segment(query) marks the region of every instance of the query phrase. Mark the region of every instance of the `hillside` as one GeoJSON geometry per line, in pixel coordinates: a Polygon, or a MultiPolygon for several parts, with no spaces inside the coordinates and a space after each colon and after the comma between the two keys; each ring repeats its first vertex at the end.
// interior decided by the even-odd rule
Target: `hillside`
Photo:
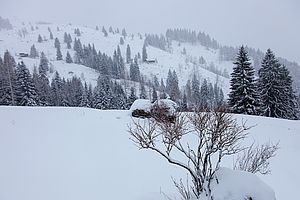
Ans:
{"type": "MultiPolygon", "coordinates": [[[[139,151],[129,138],[127,131],[128,125],[131,121],[128,111],[102,111],[82,108],[0,107],[1,130],[0,135],[0,198],[6,200],[14,200],[18,199],[29,200],[54,200],[111,199],[136,200],[165,199],[163,193],[172,196],[176,194],[170,177],[186,177],[186,174],[176,167],[170,167],[168,163],[154,153],[146,151],[139,151]]],[[[278,119],[251,116],[237,115],[239,121],[246,120],[248,126],[253,126],[245,144],[249,144],[255,141],[259,143],[280,141],[280,148],[276,156],[271,161],[272,174],[259,177],[274,189],[277,200],[291,199],[298,196],[298,181],[300,177],[298,166],[300,162],[298,144],[300,140],[300,122],[278,119]]],[[[229,159],[223,166],[228,167],[232,166],[232,159],[229,159]]]]}
{"type": "MultiPolygon", "coordinates": [[[[73,40],[78,37],[83,45],[94,44],[96,49],[110,56],[111,57],[119,44],[122,55],[125,58],[127,44],[130,45],[132,56],[142,53],[142,49],[144,42],[145,36],[140,37],[140,33],[127,33],[124,45],[120,45],[120,41],[121,33],[109,33],[106,38],[101,30],[96,30],[95,28],[66,24],[39,24],[35,26],[35,30],[31,30],[31,24],[27,23],[25,25],[15,22],[15,26],[13,30],[3,31],[0,32],[0,54],[2,55],[8,49],[18,62],[23,60],[27,67],[32,71],[34,66],[39,66],[39,59],[22,58],[17,55],[20,53],[30,53],[30,47],[34,44],[39,52],[44,52],[55,70],[59,72],[62,77],[69,78],[73,76],[81,77],[85,81],[95,86],[97,78],[99,74],[93,70],[82,65],[74,64],[68,64],[63,61],[56,61],[56,50],[54,46],[54,40],[50,40],[48,28],[52,31],[54,38],[58,38],[61,44],[61,49],[64,59],[68,50],[73,57],[75,51],[67,49],[66,43],[63,43],[64,33],[70,33],[73,40]],[[81,32],[81,36],[77,37],[74,33],[75,28],[79,28],[81,32]],[[37,42],[39,34],[46,40],[41,43],[37,42]],[[26,34],[20,34],[25,30],[26,34]]],[[[179,86],[183,87],[188,79],[191,79],[195,73],[201,81],[205,78],[212,83],[218,82],[223,89],[225,94],[228,94],[229,82],[228,76],[232,67],[232,61],[219,61],[219,51],[207,48],[200,45],[194,45],[187,43],[181,43],[173,41],[169,51],[165,51],[151,46],[147,47],[148,59],[156,59],[157,63],[150,64],[144,63],[140,63],[140,70],[143,75],[146,75],[147,79],[152,80],[155,74],[159,79],[166,80],[169,69],[177,71],[179,82],[179,86]],[[225,71],[226,77],[219,75],[206,68],[212,67],[222,73],[225,71]],[[201,55],[206,61],[206,65],[201,65],[197,62],[201,55]],[[183,54],[183,49],[187,52],[183,54]]],[[[128,75],[129,67],[127,64],[126,69],[128,75]]],[[[50,78],[54,74],[49,74],[50,78]]]]}

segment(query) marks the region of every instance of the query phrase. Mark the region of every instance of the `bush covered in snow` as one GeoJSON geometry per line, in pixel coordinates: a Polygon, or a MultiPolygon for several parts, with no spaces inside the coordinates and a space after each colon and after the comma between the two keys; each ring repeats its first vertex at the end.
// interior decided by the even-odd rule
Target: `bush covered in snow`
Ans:
{"type": "Polygon", "coordinates": [[[157,120],[163,120],[174,121],[175,119],[175,115],[177,108],[178,110],[178,106],[174,101],[167,99],[162,99],[158,100],[153,103],[150,102],[150,100],[140,99],[136,99],[130,108],[131,114],[134,117],[144,118],[148,118],[152,117],[157,120]]]}

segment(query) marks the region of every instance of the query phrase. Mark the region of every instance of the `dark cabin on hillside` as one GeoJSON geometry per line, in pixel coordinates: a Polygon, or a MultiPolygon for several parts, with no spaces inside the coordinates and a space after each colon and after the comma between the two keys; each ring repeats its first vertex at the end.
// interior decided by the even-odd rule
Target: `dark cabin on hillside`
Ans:
{"type": "Polygon", "coordinates": [[[149,64],[156,64],[157,63],[157,59],[146,59],[146,61],[145,62],[149,64]]]}
{"type": "Polygon", "coordinates": [[[19,57],[29,57],[29,54],[27,53],[19,53],[19,57]]]}

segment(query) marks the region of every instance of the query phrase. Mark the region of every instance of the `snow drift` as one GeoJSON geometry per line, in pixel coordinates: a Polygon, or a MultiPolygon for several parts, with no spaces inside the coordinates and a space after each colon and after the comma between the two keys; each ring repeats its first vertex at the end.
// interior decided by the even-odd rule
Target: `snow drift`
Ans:
{"type": "MultiPolygon", "coordinates": [[[[178,194],[171,181],[171,176],[178,180],[187,176],[181,169],[170,165],[162,158],[152,152],[138,150],[130,140],[127,131],[131,118],[128,111],[103,111],[80,108],[56,108],[0,107],[0,120],[1,124],[0,135],[0,199],[7,200],[54,200],[110,199],[135,200],[165,199],[163,193],[178,199],[178,194]]],[[[298,191],[300,175],[298,167],[300,162],[299,152],[300,130],[300,121],[292,121],[251,116],[237,115],[238,120],[247,120],[248,126],[254,126],[250,131],[250,135],[244,144],[250,144],[255,140],[260,143],[280,141],[280,148],[276,156],[271,161],[272,175],[258,176],[261,180],[275,190],[277,200],[296,199],[298,191]]],[[[221,169],[220,179],[231,181],[229,182],[224,181],[224,185],[234,184],[236,190],[244,190],[247,186],[251,187],[251,194],[254,192],[265,200],[273,197],[273,192],[265,185],[249,174],[249,181],[241,182],[241,178],[232,179],[231,170],[221,169]],[[256,190],[256,188],[263,188],[268,192],[263,194],[256,190]]],[[[228,194],[227,198],[216,196],[221,200],[230,200],[241,197],[232,193],[228,188],[221,185],[214,187],[218,194],[228,194]]],[[[231,168],[233,160],[228,158],[222,166],[231,168]]],[[[248,176],[241,172],[242,177],[248,176]]]]}

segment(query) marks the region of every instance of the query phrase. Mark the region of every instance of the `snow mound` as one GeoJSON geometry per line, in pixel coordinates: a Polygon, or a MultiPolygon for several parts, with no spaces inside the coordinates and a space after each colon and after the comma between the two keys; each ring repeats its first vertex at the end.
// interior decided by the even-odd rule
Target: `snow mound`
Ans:
{"type": "Polygon", "coordinates": [[[221,168],[215,173],[219,181],[219,185],[215,182],[212,183],[212,193],[215,200],[239,200],[250,199],[250,196],[254,200],[275,200],[275,192],[266,184],[262,181],[255,175],[251,173],[242,171],[227,169],[229,168],[221,168]]]}
{"type": "Polygon", "coordinates": [[[150,112],[152,106],[152,102],[151,104],[150,100],[144,99],[138,99],[136,100],[135,100],[130,109],[131,112],[135,110],[143,110],[149,112],[150,112]]]}
{"type": "Polygon", "coordinates": [[[175,111],[179,108],[178,107],[177,103],[169,99],[159,99],[161,100],[157,100],[152,104],[154,105],[158,105],[159,107],[168,108],[169,112],[172,113],[177,112],[175,111]]]}

